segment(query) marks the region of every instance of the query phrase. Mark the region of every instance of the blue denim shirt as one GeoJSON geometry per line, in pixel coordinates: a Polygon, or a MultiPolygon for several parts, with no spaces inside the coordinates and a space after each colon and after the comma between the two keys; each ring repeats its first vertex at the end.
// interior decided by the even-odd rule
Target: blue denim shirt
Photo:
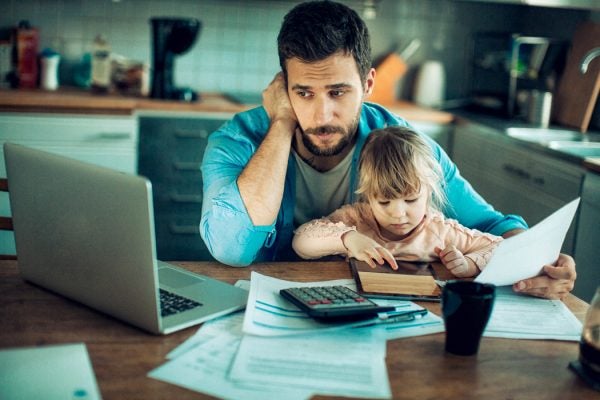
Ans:
{"type": "MultiPolygon", "coordinates": [[[[291,244],[294,227],[295,187],[295,168],[293,157],[289,157],[282,203],[276,220],[271,225],[257,226],[253,224],[243,203],[237,184],[237,179],[261,143],[269,128],[270,122],[264,108],[260,107],[238,114],[210,136],[202,163],[203,191],[203,202],[200,233],[210,252],[220,262],[233,266],[247,266],[254,262],[291,259],[291,244]]],[[[422,135],[432,149],[443,170],[446,183],[445,187],[449,206],[444,211],[446,216],[456,219],[465,226],[498,235],[515,228],[528,228],[521,216],[504,215],[497,211],[482,198],[460,174],[456,166],[438,144],[426,135],[422,135]]],[[[352,159],[350,185],[352,202],[356,200],[354,194],[357,184],[357,170],[360,153],[366,138],[372,130],[392,125],[409,126],[407,122],[377,104],[364,103],[362,107],[355,150],[352,159]]]]}

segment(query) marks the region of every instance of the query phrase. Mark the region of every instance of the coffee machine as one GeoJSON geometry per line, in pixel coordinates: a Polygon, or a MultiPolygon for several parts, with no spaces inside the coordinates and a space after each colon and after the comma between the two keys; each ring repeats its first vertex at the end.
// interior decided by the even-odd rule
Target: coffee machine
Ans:
{"type": "Polygon", "coordinates": [[[174,60],[176,56],[186,53],[192,46],[195,42],[201,28],[201,21],[191,18],[151,18],[152,32],[153,59],[152,66],[151,97],[158,99],[169,99],[187,101],[198,101],[198,95],[191,88],[175,88],[173,80],[174,68],[174,60]]]}

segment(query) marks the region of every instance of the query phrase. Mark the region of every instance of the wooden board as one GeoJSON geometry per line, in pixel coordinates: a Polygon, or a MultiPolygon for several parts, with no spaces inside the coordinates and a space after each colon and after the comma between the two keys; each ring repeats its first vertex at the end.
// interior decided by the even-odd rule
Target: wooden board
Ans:
{"type": "Polygon", "coordinates": [[[582,132],[587,132],[593,110],[600,90],[600,59],[593,60],[590,64],[586,74],[580,73],[580,63],[585,54],[593,48],[600,46],[600,24],[587,21],[578,26],[573,37],[572,46],[568,55],[566,67],[558,86],[554,101],[553,112],[554,121],[562,125],[576,128],[582,132]]]}
{"type": "Polygon", "coordinates": [[[410,122],[428,122],[440,124],[449,124],[454,122],[455,118],[453,114],[449,112],[438,110],[417,105],[411,102],[400,100],[389,103],[379,103],[395,114],[405,119],[410,122]]]}
{"type": "Polygon", "coordinates": [[[375,298],[395,298],[407,300],[422,300],[439,301],[441,298],[441,291],[436,282],[436,276],[434,268],[429,263],[421,262],[405,262],[397,260],[398,266],[398,270],[393,270],[388,264],[380,265],[376,264],[374,268],[370,267],[366,262],[351,258],[350,261],[350,268],[357,285],[358,292],[366,296],[371,296],[375,298]]]}
{"type": "Polygon", "coordinates": [[[398,81],[406,72],[408,67],[402,58],[398,55],[394,53],[389,53],[375,68],[376,70],[375,85],[372,92],[367,100],[373,102],[382,104],[391,103],[397,100],[396,91],[398,81]]]}
{"type": "Polygon", "coordinates": [[[358,273],[362,286],[363,291],[367,293],[396,294],[410,294],[432,296],[440,296],[440,289],[432,276],[418,275],[385,274],[374,272],[368,272],[360,271],[358,273]]]}

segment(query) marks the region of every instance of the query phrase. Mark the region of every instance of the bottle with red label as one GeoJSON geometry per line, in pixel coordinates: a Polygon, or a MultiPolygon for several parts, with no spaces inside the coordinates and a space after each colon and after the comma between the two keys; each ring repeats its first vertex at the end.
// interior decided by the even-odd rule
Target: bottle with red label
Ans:
{"type": "Polygon", "coordinates": [[[37,58],[39,43],[39,33],[37,29],[30,26],[30,22],[25,20],[20,22],[16,30],[15,38],[16,54],[16,71],[20,88],[36,88],[38,79],[38,62],[37,58]]]}

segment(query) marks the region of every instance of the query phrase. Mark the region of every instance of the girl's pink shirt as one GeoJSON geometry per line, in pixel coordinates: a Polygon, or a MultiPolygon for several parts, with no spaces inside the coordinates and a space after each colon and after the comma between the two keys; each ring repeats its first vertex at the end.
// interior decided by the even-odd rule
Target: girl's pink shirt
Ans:
{"type": "Polygon", "coordinates": [[[401,240],[390,240],[383,237],[369,205],[365,203],[361,202],[344,206],[326,217],[308,222],[300,226],[295,232],[293,243],[293,248],[302,258],[312,259],[334,254],[347,255],[347,250],[342,243],[342,235],[351,230],[355,230],[371,238],[390,251],[396,259],[404,261],[440,261],[434,250],[436,247],[443,249],[449,245],[453,245],[467,257],[471,259],[481,271],[488,262],[494,250],[503,238],[464,227],[455,220],[446,218],[438,211],[430,210],[426,215],[423,221],[405,238],[401,240]]]}

